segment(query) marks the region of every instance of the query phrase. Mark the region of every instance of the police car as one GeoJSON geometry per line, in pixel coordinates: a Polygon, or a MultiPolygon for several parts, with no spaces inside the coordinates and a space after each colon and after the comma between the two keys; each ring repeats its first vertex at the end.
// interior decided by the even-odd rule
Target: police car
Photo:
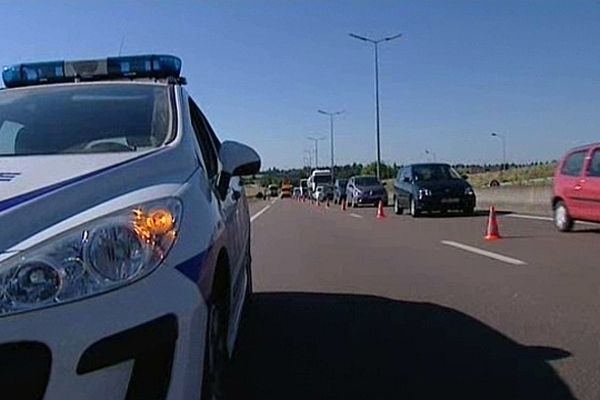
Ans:
{"type": "Polygon", "coordinates": [[[254,150],[237,142],[219,140],[197,105],[184,89],[180,58],[164,55],[116,57],[98,60],[49,62],[13,65],[3,69],[4,88],[0,92],[0,383],[3,399],[217,399],[223,396],[225,370],[235,342],[243,306],[251,293],[250,224],[247,202],[238,176],[257,173],[261,160],[254,150]]]}

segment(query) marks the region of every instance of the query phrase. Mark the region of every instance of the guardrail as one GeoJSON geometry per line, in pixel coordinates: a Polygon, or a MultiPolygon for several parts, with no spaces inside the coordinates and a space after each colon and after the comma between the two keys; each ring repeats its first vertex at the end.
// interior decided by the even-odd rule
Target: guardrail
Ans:
{"type": "Polygon", "coordinates": [[[551,204],[552,194],[553,196],[552,186],[520,186],[513,185],[509,186],[503,186],[491,188],[481,188],[475,189],[477,200],[477,208],[487,208],[493,204],[498,210],[546,215],[552,215],[551,204]]]}

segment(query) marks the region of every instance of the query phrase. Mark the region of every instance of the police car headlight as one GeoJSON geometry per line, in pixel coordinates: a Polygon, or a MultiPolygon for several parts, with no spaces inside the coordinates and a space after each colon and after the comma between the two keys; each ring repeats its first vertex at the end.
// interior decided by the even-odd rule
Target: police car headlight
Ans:
{"type": "Polygon", "coordinates": [[[5,261],[0,264],[0,316],[67,302],[105,292],[132,282],[150,273],[163,261],[176,239],[182,212],[181,202],[173,197],[142,204],[95,220],[48,240],[5,261]]]}

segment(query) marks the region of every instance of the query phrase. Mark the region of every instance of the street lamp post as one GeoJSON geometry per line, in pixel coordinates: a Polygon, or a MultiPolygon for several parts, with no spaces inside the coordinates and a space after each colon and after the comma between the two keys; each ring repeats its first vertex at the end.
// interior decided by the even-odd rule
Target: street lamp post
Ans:
{"type": "Polygon", "coordinates": [[[319,137],[308,137],[306,138],[314,142],[315,148],[314,153],[315,151],[315,169],[318,169],[318,142],[325,139],[325,138],[321,136],[319,137]]]}
{"type": "Polygon", "coordinates": [[[491,133],[491,136],[500,138],[502,142],[503,158],[503,164],[501,170],[501,171],[505,169],[506,167],[506,141],[505,136],[497,133],[492,132],[494,133],[491,133]]]}
{"type": "Polygon", "coordinates": [[[377,178],[380,179],[380,166],[381,162],[380,141],[380,121],[379,98],[379,74],[378,51],[378,47],[379,43],[392,40],[398,38],[402,36],[402,34],[398,34],[393,36],[375,40],[365,37],[350,33],[349,36],[362,41],[368,42],[374,45],[375,65],[375,86],[376,108],[376,119],[377,163],[376,168],[377,174],[377,178]]]}
{"type": "Polygon", "coordinates": [[[330,120],[330,141],[331,163],[331,184],[335,183],[334,182],[334,116],[338,115],[343,113],[344,111],[329,112],[319,109],[318,112],[319,113],[329,116],[330,120]]]}

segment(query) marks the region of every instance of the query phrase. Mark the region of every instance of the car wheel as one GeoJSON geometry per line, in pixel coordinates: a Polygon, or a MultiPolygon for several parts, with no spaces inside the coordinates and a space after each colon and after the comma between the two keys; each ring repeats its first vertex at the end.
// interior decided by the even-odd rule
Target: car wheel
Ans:
{"type": "Polygon", "coordinates": [[[227,348],[228,326],[228,318],[227,295],[226,291],[221,291],[214,300],[210,302],[208,309],[208,318],[206,332],[206,337],[204,359],[204,368],[202,390],[202,400],[220,400],[225,398],[226,373],[229,360],[229,356],[227,348]]]}
{"type": "Polygon", "coordinates": [[[420,214],[420,213],[417,209],[416,201],[411,196],[410,203],[410,215],[414,218],[418,217],[420,214]]]}
{"type": "Polygon", "coordinates": [[[556,226],[559,231],[563,232],[567,232],[572,230],[574,222],[569,213],[565,203],[561,201],[558,201],[554,208],[554,221],[556,226]]]}
{"type": "Polygon", "coordinates": [[[463,214],[467,216],[472,216],[474,213],[474,207],[468,207],[463,210],[463,214]]]}
{"type": "Polygon", "coordinates": [[[403,214],[403,209],[399,204],[398,198],[394,197],[394,212],[396,215],[400,215],[403,214]]]}

